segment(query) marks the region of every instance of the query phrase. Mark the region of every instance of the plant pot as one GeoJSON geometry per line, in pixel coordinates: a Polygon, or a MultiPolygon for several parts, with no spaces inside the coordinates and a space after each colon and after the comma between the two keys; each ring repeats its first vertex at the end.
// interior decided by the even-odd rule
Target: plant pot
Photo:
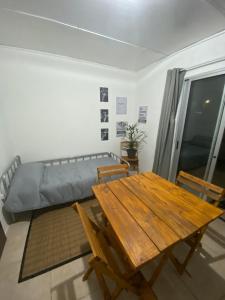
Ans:
{"type": "Polygon", "coordinates": [[[137,149],[131,148],[132,149],[127,149],[127,154],[129,158],[135,158],[136,157],[137,149]]]}

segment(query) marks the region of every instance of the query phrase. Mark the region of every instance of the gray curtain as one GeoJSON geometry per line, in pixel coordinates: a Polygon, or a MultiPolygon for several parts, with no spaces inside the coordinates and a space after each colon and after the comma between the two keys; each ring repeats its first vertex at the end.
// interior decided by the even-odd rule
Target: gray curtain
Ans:
{"type": "Polygon", "coordinates": [[[181,91],[184,77],[186,71],[181,71],[181,69],[175,68],[176,69],[168,70],[167,75],[165,88],[164,93],[162,108],[158,133],[154,162],[153,167],[153,171],[163,177],[167,179],[169,175],[170,163],[172,152],[172,147],[175,125],[175,120],[181,91]]]}

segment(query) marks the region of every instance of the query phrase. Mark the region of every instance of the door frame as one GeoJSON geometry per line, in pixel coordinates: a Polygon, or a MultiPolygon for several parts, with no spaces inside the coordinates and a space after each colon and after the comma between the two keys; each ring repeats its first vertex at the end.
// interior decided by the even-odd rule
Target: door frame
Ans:
{"type": "Polygon", "coordinates": [[[209,160],[207,167],[208,167],[207,171],[206,176],[205,175],[207,181],[211,182],[213,178],[214,173],[218,158],[219,153],[221,146],[222,141],[225,129],[225,88],[224,86],[223,96],[223,100],[222,98],[223,104],[223,109],[222,114],[220,119],[220,123],[217,132],[216,137],[217,137],[214,142],[214,147],[211,152],[210,155],[209,160]]]}
{"type": "MultiPolygon", "coordinates": [[[[169,174],[169,180],[175,182],[176,178],[179,159],[184,129],[185,124],[188,105],[191,85],[193,81],[216,76],[221,75],[225,75],[225,68],[221,68],[213,71],[204,72],[200,74],[189,76],[187,75],[184,80],[176,117],[174,134],[172,151],[170,167],[169,174]]],[[[225,120],[225,113],[224,109],[225,103],[225,85],[224,87],[218,117],[216,124],[209,156],[208,160],[204,179],[208,181],[213,179],[212,178],[215,167],[219,149],[220,149],[220,144],[222,140],[221,134],[224,135],[221,132],[222,120],[225,120]],[[213,160],[214,170],[212,163],[212,158],[213,160]],[[220,140],[218,140],[219,136],[220,132],[220,140]],[[217,149],[217,153],[215,152],[217,149]]]]}

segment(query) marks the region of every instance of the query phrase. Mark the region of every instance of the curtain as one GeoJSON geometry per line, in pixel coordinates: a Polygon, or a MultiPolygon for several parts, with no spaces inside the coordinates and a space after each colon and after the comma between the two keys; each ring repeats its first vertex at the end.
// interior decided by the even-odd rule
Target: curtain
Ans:
{"type": "Polygon", "coordinates": [[[161,114],[157,139],[153,169],[154,172],[167,179],[169,175],[170,164],[172,152],[172,148],[173,140],[175,125],[175,120],[180,96],[183,82],[185,73],[185,71],[177,68],[168,71],[167,75],[161,114]]]}

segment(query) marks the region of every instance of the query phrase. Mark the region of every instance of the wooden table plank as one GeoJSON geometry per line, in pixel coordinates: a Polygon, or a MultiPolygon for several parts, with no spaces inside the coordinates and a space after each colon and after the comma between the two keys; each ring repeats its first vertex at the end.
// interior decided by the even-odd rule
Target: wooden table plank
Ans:
{"type": "Polygon", "coordinates": [[[170,205],[161,197],[159,192],[155,189],[151,187],[151,184],[149,180],[140,175],[138,175],[125,178],[120,180],[126,185],[129,190],[133,193],[140,199],[160,218],[182,239],[184,239],[191,235],[198,230],[198,227],[193,224],[181,215],[182,211],[180,211],[180,215],[177,210],[174,210],[174,207],[170,205]]]}
{"type": "MultiPolygon", "coordinates": [[[[178,195],[173,195],[175,194],[170,193],[169,189],[165,189],[165,187],[161,186],[161,185],[160,181],[153,181],[144,176],[142,176],[143,180],[143,183],[151,185],[152,189],[157,191],[160,196],[161,199],[168,204],[171,208],[172,209],[184,218],[186,219],[194,225],[199,228],[203,227],[204,226],[209,223],[212,219],[207,216],[206,214],[202,214],[201,212],[194,208],[192,204],[182,200],[178,195]]],[[[201,202],[200,198],[197,202],[201,202]]]]}
{"type": "Polygon", "coordinates": [[[116,197],[105,184],[101,184],[93,187],[93,191],[105,215],[109,221],[115,234],[124,251],[129,259],[131,266],[135,269],[139,268],[149,261],[156,257],[160,252],[154,244],[142,229],[131,216],[116,197]]]}
{"type": "Polygon", "coordinates": [[[199,217],[203,219],[204,224],[208,224],[207,223],[212,221],[217,218],[224,213],[223,212],[222,210],[212,205],[205,201],[202,201],[200,198],[184,189],[165,179],[151,172],[146,172],[142,174],[150,180],[151,180],[151,184],[156,183],[158,184],[160,190],[163,190],[162,189],[168,193],[169,193],[175,197],[173,198],[174,199],[170,198],[172,201],[176,201],[177,205],[179,204],[183,209],[188,208],[191,213],[194,211],[195,214],[199,215],[199,217]]]}
{"type": "Polygon", "coordinates": [[[119,200],[121,203],[144,231],[145,231],[148,236],[157,247],[161,251],[163,251],[180,240],[180,237],[165,223],[157,216],[137,197],[129,190],[126,187],[121,181],[117,180],[109,183],[107,185],[113,193],[119,200]]]}

